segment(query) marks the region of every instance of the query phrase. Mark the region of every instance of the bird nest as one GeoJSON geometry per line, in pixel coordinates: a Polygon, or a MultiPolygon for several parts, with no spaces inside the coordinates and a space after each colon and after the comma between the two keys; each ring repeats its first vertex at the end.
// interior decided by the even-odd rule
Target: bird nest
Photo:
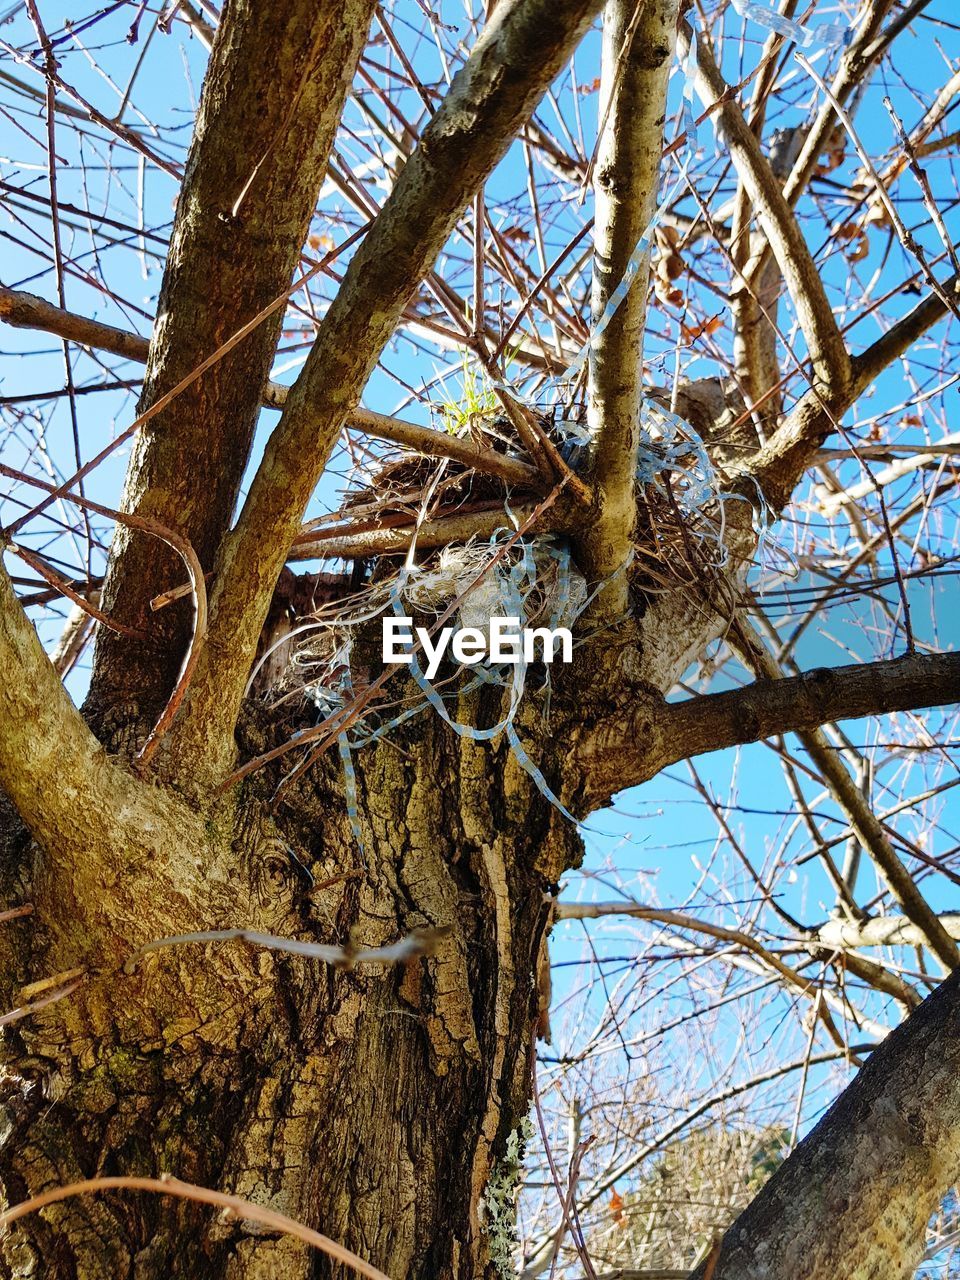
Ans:
{"type": "MultiPolygon", "coordinates": [[[[573,626],[592,594],[573,558],[568,538],[534,531],[518,537],[515,507],[539,495],[508,489],[499,477],[474,470],[454,459],[403,454],[377,458],[365,477],[351,488],[331,520],[337,536],[406,527],[418,530],[431,521],[486,512],[503,512],[503,520],[493,535],[410,552],[380,553],[355,561],[348,589],[318,602],[290,636],[287,669],[271,684],[284,697],[311,687],[337,688],[351,681],[350,654],[364,626],[391,612],[452,615],[459,626],[486,630],[491,617],[522,613],[523,625],[573,626]]],[[[630,562],[625,567],[634,595],[643,596],[689,586],[712,593],[723,578],[726,555],[723,533],[724,503],[719,499],[712,465],[696,432],[661,409],[651,406],[645,426],[637,483],[638,514],[630,562]]],[[[469,430],[477,444],[525,461],[507,418],[471,419],[469,430]]],[[[567,464],[576,467],[584,455],[584,429],[540,419],[567,464]]]]}
{"type": "MultiPolygon", "coordinates": [[[[372,472],[346,495],[336,518],[353,532],[407,524],[419,532],[428,522],[487,509],[504,513],[487,535],[358,560],[346,587],[315,600],[306,617],[288,621],[266,647],[250,680],[253,688],[265,664],[275,663],[267,687],[272,701],[314,706],[319,732],[337,740],[350,819],[357,845],[363,849],[352,753],[390,735],[408,719],[432,711],[440,714],[455,733],[484,741],[503,733],[518,763],[540,791],[567,819],[573,820],[521,744],[514,721],[532,670],[537,670],[535,685],[549,707],[550,667],[532,660],[499,667],[491,657],[478,666],[454,667],[437,676],[414,660],[406,669],[411,679],[385,697],[378,693],[386,674],[372,676],[381,663],[382,619],[393,614],[490,633],[491,618],[517,618],[521,627],[568,628],[576,637],[575,624],[604,583],[590,585],[575,562],[569,538],[532,529],[521,532],[512,509],[524,495],[508,490],[501,480],[452,460],[405,455],[378,459],[372,472]],[[459,695],[482,685],[502,688],[503,720],[488,729],[456,722],[459,695]]],[[[631,555],[623,568],[635,593],[651,594],[693,584],[715,598],[725,562],[724,509],[710,461],[697,434],[663,412],[646,425],[637,474],[638,515],[631,555]]],[[[472,425],[485,445],[522,459],[502,418],[472,425]]],[[[547,423],[563,461],[575,468],[583,451],[583,431],[547,423]]],[[[304,755],[281,786],[289,785],[309,767],[314,756],[307,746],[304,755]]],[[[540,495],[531,490],[526,504],[540,495]]]]}

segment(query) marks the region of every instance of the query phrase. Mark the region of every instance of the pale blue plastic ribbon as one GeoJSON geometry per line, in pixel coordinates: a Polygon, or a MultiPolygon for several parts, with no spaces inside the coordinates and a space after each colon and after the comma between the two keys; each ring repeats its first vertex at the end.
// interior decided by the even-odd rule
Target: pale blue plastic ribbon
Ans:
{"type": "MultiPolygon", "coordinates": [[[[521,645],[517,662],[513,664],[509,681],[493,669],[481,670],[467,687],[472,688],[481,683],[493,683],[510,688],[510,701],[503,719],[493,726],[482,729],[458,721],[449,713],[443,699],[425,675],[415,654],[410,655],[410,672],[429,704],[459,736],[478,742],[487,742],[504,733],[518,763],[530,777],[542,795],[572,823],[577,821],[563,805],[549,786],[542,772],[533,762],[521,744],[513,722],[523,696],[526,672],[526,659],[521,645]]],[[[536,568],[530,544],[520,540],[521,556],[505,575],[496,572],[505,616],[523,617],[523,597],[536,583],[536,568]]],[[[392,608],[397,616],[403,616],[402,605],[395,597],[392,608]]],[[[504,529],[494,534],[490,542],[494,544],[499,534],[511,532],[504,529]]]]}
{"type": "Polygon", "coordinates": [[[366,853],[363,841],[362,829],[359,820],[358,794],[355,768],[353,762],[350,745],[346,732],[342,732],[337,735],[337,742],[342,766],[348,817],[353,835],[364,861],[366,862],[366,853]]]}
{"type": "MultiPolygon", "coordinates": [[[[447,708],[444,698],[427,678],[414,653],[409,668],[426,701],[408,708],[375,728],[357,726],[336,736],[342,764],[348,817],[360,850],[364,852],[358,809],[357,781],[351,751],[377,741],[430,706],[461,737],[484,743],[504,733],[515,758],[547,801],[572,823],[577,821],[557,797],[520,742],[514,722],[523,695],[527,668],[522,648],[508,678],[496,667],[484,666],[452,696],[458,698],[480,686],[494,684],[511,691],[505,717],[486,730],[457,721],[447,708]]],[[[656,442],[643,427],[636,476],[641,483],[662,488],[663,473],[675,473],[687,482],[674,495],[681,510],[691,515],[712,502],[741,499],[741,494],[719,495],[716,474],[701,438],[688,423],[658,404],[646,400],[646,410],[657,419],[661,437],[656,442]]],[[[640,274],[649,252],[654,231],[685,181],[696,147],[696,126],[693,104],[697,38],[693,36],[683,65],[682,118],[687,140],[686,156],[677,175],[636,244],[622,276],[588,339],[559,381],[568,383],[580,372],[596,341],[609,325],[640,274]]],[[[850,30],[836,23],[808,29],[750,0],[731,0],[737,13],[794,40],[800,47],[831,46],[850,40],[850,30]]],[[[503,615],[523,618],[524,598],[536,583],[536,568],[530,543],[519,540],[520,556],[505,574],[497,565],[492,570],[500,590],[503,615]]],[[[557,561],[557,588],[550,626],[555,629],[565,607],[569,611],[570,549],[545,543],[542,548],[557,561]]],[[[386,600],[346,624],[353,625],[391,609],[396,616],[405,616],[401,598],[411,568],[405,563],[386,600]]],[[[351,681],[346,672],[338,690],[312,690],[318,708],[342,706],[351,681]]],[[[589,431],[573,423],[559,422],[555,428],[573,444],[586,445],[590,440],[589,431]]],[[[766,502],[759,491],[755,519],[762,544],[767,537],[766,502]]],[[[506,527],[495,531],[490,540],[491,549],[514,531],[506,527]]],[[[576,610],[578,616],[606,585],[601,582],[576,610]]],[[[503,388],[523,403],[525,398],[512,384],[503,388]]],[[[613,576],[626,570],[632,555],[613,576]]]]}
{"type": "MultiPolygon", "coordinates": [[[[343,774],[347,814],[353,836],[365,861],[366,856],[359,816],[357,779],[351,751],[351,745],[347,732],[343,729],[336,738],[343,774]]],[[[317,685],[307,686],[305,692],[318,710],[321,720],[326,719],[340,710],[353,695],[349,666],[349,641],[343,661],[344,670],[336,687],[317,685]]]]}
{"type": "Polygon", "coordinates": [[[741,18],[751,20],[767,29],[792,40],[800,47],[806,49],[831,49],[841,45],[849,44],[853,36],[853,25],[849,23],[826,23],[813,27],[807,27],[753,0],[731,0],[732,6],[741,18]]]}

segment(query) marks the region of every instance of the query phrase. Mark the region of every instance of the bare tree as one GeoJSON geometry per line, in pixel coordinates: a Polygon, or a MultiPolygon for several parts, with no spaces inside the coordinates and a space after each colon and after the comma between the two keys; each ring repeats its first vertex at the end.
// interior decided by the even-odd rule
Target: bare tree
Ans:
{"type": "MultiPolygon", "coordinates": [[[[923,1255],[927,1224],[960,1170],[958,923],[929,882],[952,862],[907,840],[864,752],[836,723],[903,713],[935,760],[945,717],[915,714],[960,701],[960,657],[917,627],[909,589],[952,571],[955,434],[915,422],[892,444],[867,415],[901,360],[916,403],[943,404],[958,302],[949,117],[960,83],[922,0],[848,3],[839,29],[782,5],[689,7],[677,0],[503,0],[457,17],[414,1],[117,5],[56,29],[35,0],[25,0],[3,83],[44,181],[2,182],[12,242],[40,257],[56,297],[36,297],[22,277],[0,289],[0,319],[62,341],[64,385],[6,403],[4,543],[9,569],[0,570],[0,756],[5,1064],[0,1175],[9,1205],[1,1274],[79,1277],[379,1275],[457,1277],[509,1275],[538,1034],[545,1032],[546,937],[557,920],[615,915],[650,925],[681,966],[708,940],[735,975],[760,976],[806,1013],[807,1052],[763,1079],[841,1059],[863,1069],[694,1273],[701,1276],[907,1277],[923,1255]],[[831,918],[808,924],[780,900],[793,848],[760,865],[695,771],[690,775],[763,906],[734,920],[632,900],[570,902],[559,885],[584,856],[577,825],[620,793],[700,755],[763,740],[779,754],[794,817],[837,895],[831,918]],[[499,611],[576,630],[572,663],[398,668],[382,661],[381,622],[394,608],[435,629],[451,618],[482,628],[499,611]],[[135,104],[155,51],[172,29],[209,50],[188,151],[135,104]],[[854,661],[800,669],[798,635],[835,595],[877,601],[854,661]],[[865,96],[919,37],[935,78],[889,104],[890,154],[857,130],[865,96]],[[775,538],[817,582],[791,636],[777,629],[755,572],[775,538]],[[108,280],[103,258],[121,249],[164,264],[154,317],[108,280]],[[136,64],[112,111],[84,77],[125,34],[136,64]],[[138,406],[92,449],[95,394],[123,391],[143,380],[138,406]],[[72,172],[107,172],[123,194],[109,211],[74,193],[72,172]],[[176,184],[170,233],[144,213],[146,174],[176,184]],[[389,375],[406,388],[407,417],[359,405],[368,387],[389,375]],[[28,612],[63,600],[79,610],[46,649],[28,612]],[[96,645],[82,713],[63,684],[92,634],[96,645]],[[111,323],[68,305],[68,288],[101,292],[111,323]],[[462,361],[457,387],[422,372],[443,351],[462,361]],[[811,782],[842,817],[841,835],[825,838],[811,782]],[[390,366],[391,342],[418,352],[416,384],[390,366]],[[106,462],[131,441],[122,495],[111,494],[106,462]],[[289,567],[319,559],[348,562],[345,573],[289,567]],[[877,869],[876,893],[856,878],[861,857],[877,869]],[[73,453],[49,462],[54,425],[73,453]],[[904,1024],[885,1037],[891,1001],[904,1024]],[[704,693],[721,668],[736,679],[704,693]]],[[[567,1264],[596,1275],[577,1215],[680,1134],[683,1124],[589,1169],[574,1142],[553,1208],[524,1242],[525,1277],[567,1264]]],[[[745,1088],[735,1082],[692,1106],[688,1124],[745,1088]]],[[[903,808],[937,801],[939,782],[910,797],[903,808]]]]}

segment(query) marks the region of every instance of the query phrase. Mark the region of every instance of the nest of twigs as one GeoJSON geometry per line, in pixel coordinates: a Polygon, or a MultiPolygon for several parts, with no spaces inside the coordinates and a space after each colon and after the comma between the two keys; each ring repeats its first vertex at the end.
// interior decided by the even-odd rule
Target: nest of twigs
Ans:
{"type": "MultiPolygon", "coordinates": [[[[469,588],[470,598],[459,607],[462,626],[482,625],[496,606],[496,591],[483,584],[469,585],[496,551],[488,541],[417,550],[415,570],[405,566],[404,553],[378,554],[357,562],[332,597],[319,598],[300,620],[304,637],[289,653],[296,668],[282,684],[302,685],[318,667],[339,666],[336,654],[358,634],[358,626],[392,606],[392,596],[402,570],[405,602],[414,609],[439,612],[469,588]]],[[[711,595],[722,582],[726,554],[722,537],[723,507],[705,470],[705,455],[697,439],[687,453],[674,428],[673,442],[648,441],[637,489],[638,510],[633,559],[628,571],[632,589],[640,597],[686,586],[711,595]]],[[[504,530],[511,530],[506,508],[542,495],[509,490],[498,476],[475,471],[457,460],[404,454],[378,459],[365,477],[347,492],[338,511],[317,524],[320,538],[421,525],[439,518],[502,510],[504,530]]],[[[538,624],[557,610],[557,558],[545,550],[553,541],[548,536],[526,535],[536,549],[537,580],[523,601],[528,624],[538,624]]],[[[526,460],[508,419],[495,415],[470,420],[469,431],[478,444],[526,460]]],[[[540,419],[566,461],[575,468],[582,457],[583,447],[564,425],[540,419]]],[[[588,587],[575,565],[560,587],[577,603],[585,600],[588,587]]],[[[518,551],[512,551],[506,564],[515,563],[518,551]]]]}
{"type": "MultiPolygon", "coordinates": [[[[404,454],[380,462],[368,477],[347,492],[335,517],[353,520],[360,517],[403,515],[416,519],[428,519],[462,510],[469,504],[492,501],[501,506],[507,494],[503,482],[495,476],[476,471],[453,459],[440,459],[417,455],[404,454]]],[[[470,421],[469,434],[482,447],[503,454],[522,458],[522,448],[511,445],[510,434],[512,428],[506,419],[498,416],[487,420],[470,421]]],[[[513,497],[521,496],[523,492],[514,490],[513,497]]]]}
{"type": "Polygon", "coordinates": [[[722,521],[719,503],[692,511],[681,506],[676,479],[667,474],[660,483],[643,485],[638,489],[637,500],[638,517],[634,537],[634,565],[631,571],[631,583],[641,592],[665,591],[681,586],[699,587],[708,590],[717,582],[726,563],[726,553],[722,540],[722,521]]]}
{"type": "MultiPolygon", "coordinates": [[[[369,474],[347,492],[338,511],[324,520],[321,538],[410,526],[444,517],[468,515],[503,509],[506,517],[506,507],[540,495],[514,488],[509,491],[498,476],[480,473],[455,460],[404,454],[381,460],[369,474]]],[[[721,539],[722,515],[719,502],[690,501],[691,489],[703,490],[702,451],[678,457],[676,447],[652,480],[637,482],[638,519],[635,534],[635,561],[629,572],[638,589],[664,590],[672,586],[703,584],[716,577],[725,560],[721,539]]],[[[507,419],[496,414],[487,419],[472,418],[469,433],[483,446],[528,461],[507,419]]],[[[539,424],[551,435],[565,461],[575,470],[585,451],[563,425],[542,417],[539,424]]],[[[394,570],[399,556],[377,557],[372,571],[377,577],[394,570]]],[[[436,558],[438,552],[420,552],[417,560],[436,558]]],[[[657,454],[655,440],[646,452],[657,454]]]]}

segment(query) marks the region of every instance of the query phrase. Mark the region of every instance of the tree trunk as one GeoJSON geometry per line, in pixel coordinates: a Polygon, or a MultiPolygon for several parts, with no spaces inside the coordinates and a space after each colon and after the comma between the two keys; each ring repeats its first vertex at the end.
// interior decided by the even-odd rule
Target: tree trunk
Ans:
{"type": "MultiPolygon", "coordinates": [[[[530,1061],[538,1017],[537,962],[557,880],[579,857],[579,839],[502,744],[496,748],[457,737],[435,717],[424,717],[355,755],[362,850],[348,820],[336,756],[327,757],[287,792],[272,819],[266,802],[279,778],[257,778],[236,804],[206,815],[184,842],[201,848],[203,903],[144,858],[131,858],[118,887],[86,879],[78,886],[32,846],[29,883],[12,884],[17,841],[8,821],[7,900],[33,900],[36,915],[8,928],[4,943],[31,957],[19,985],[85,961],[97,971],[77,993],[18,1023],[8,1041],[0,1177],[8,1203],[77,1179],[120,1173],[157,1176],[164,1172],[252,1199],[315,1227],[396,1277],[493,1277],[509,1243],[510,1193],[483,1214],[490,1174],[528,1112],[530,1061]],[[427,925],[445,930],[433,955],[402,967],[370,966],[346,971],[234,942],[166,948],[142,958],[131,976],[120,967],[132,950],[157,936],[236,925],[321,941],[380,946],[427,925]],[[129,910],[137,901],[151,904],[138,919],[129,910]]],[[[0,1275],[79,1280],[167,1277],[341,1276],[352,1273],[292,1240],[190,1203],[123,1191],[68,1200],[21,1220],[3,1242],[0,1275]]],[[[275,729],[247,724],[246,754],[273,744],[275,729]]],[[[497,707],[471,707],[496,719],[497,707]]]]}
{"type": "MultiPolygon", "coordinates": [[[[355,788],[332,751],[299,777],[287,777],[291,755],[221,790],[235,764],[258,757],[314,721],[243,698],[283,569],[348,414],[472,200],[483,227],[483,187],[568,59],[603,0],[527,0],[497,5],[359,244],[340,243],[342,278],[235,515],[284,308],[375,0],[227,0],[222,11],[177,212],[140,408],[148,415],[132,451],[120,521],[101,601],[122,632],[101,628],[85,722],[70,702],[0,564],[0,903],[32,903],[33,914],[0,928],[1,1007],[33,1006],[0,1040],[0,1191],[9,1205],[94,1176],[175,1176],[276,1210],[331,1237],[397,1280],[493,1280],[510,1266],[513,1205],[543,996],[536,985],[559,878],[581,857],[580,840],[543,785],[580,816],[681,758],[843,718],[944,703],[960,694],[960,655],[923,654],[758,683],[677,703],[665,700],[687,667],[735,623],[761,517],[781,510],[828,435],[867,385],[949,310],[954,277],[851,360],[812,253],[791,211],[798,168],[810,175],[831,120],[815,128],[784,190],[704,40],[697,47],[697,88],[739,173],[734,243],[773,252],[760,302],[782,275],[812,363],[812,385],[781,421],[778,393],[768,401],[761,448],[747,411],[779,382],[772,321],[738,337],[739,390],[701,382],[660,400],[696,419],[722,473],[703,555],[668,485],[637,500],[644,284],[591,344],[592,499],[583,509],[583,476],[545,476],[535,531],[572,537],[587,581],[606,597],[579,632],[575,664],[556,679],[550,719],[530,680],[516,723],[539,778],[501,735],[491,744],[461,737],[429,710],[355,753],[355,788]],[[150,601],[184,579],[181,562],[144,535],[144,521],[189,543],[211,587],[155,616],[150,601]],[[238,928],[342,948],[338,966],[241,941],[182,938],[238,928]],[[430,950],[402,966],[350,960],[356,950],[390,945],[422,929],[430,950]],[[152,767],[135,752],[165,705],[173,719],[152,767]],[[189,648],[189,686],[168,702],[189,648]]],[[[875,1053],[861,1076],[698,1273],[716,1280],[906,1276],[935,1200],[960,1167],[956,976],[875,1053]]],[[[0,1278],[263,1280],[347,1276],[348,1269],[292,1238],[194,1203],[126,1190],[64,1199],[20,1219],[0,1241],[0,1278]]],[[[611,98],[610,133],[597,151],[599,311],[606,315],[653,209],[677,4],[608,0],[603,93],[611,98]]],[[[505,714],[502,689],[457,698],[460,723],[492,726],[505,714]]],[[[848,80],[892,3],[882,0],[843,57],[848,80]]],[[[478,253],[472,317],[483,332],[484,254],[478,253]]],[[[910,924],[930,936],[913,896],[901,895],[910,924]]],[[[737,293],[744,325],[760,314],[737,293]]]]}
{"type": "MultiPolygon", "coordinates": [[[[285,294],[298,263],[341,113],[370,23],[373,0],[282,0],[266,10],[247,0],[227,4],[211,54],[177,210],[138,413],[152,413],[135,439],[125,482],[122,509],[160,522],[186,538],[207,572],[232,518],[285,308],[279,307],[228,353],[164,404],[169,395],[248,323],[285,294]]],[[[190,632],[190,602],[181,600],[159,613],[150,611],[150,598],[183,582],[183,563],[166,545],[120,524],[116,531],[102,599],[107,613],[145,633],[140,644],[104,627],[97,633],[97,657],[89,701],[92,715],[107,713],[119,703],[137,703],[143,716],[156,718],[175,682],[190,632]]]]}
{"type": "Polygon", "coordinates": [[[721,1244],[692,1275],[690,1280],[768,1280],[772,1277],[813,1280],[834,1275],[849,1280],[910,1280],[922,1261],[926,1225],[960,1172],[960,970],[956,970],[877,1048],[859,1074],[728,1230],[721,1244]]]}

